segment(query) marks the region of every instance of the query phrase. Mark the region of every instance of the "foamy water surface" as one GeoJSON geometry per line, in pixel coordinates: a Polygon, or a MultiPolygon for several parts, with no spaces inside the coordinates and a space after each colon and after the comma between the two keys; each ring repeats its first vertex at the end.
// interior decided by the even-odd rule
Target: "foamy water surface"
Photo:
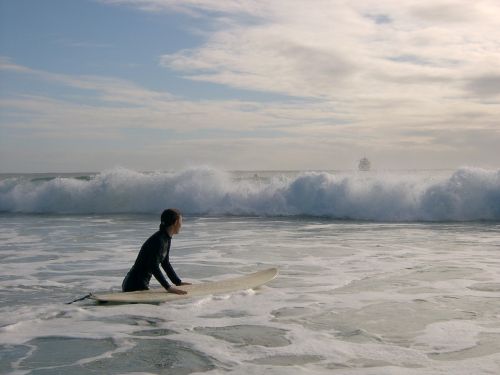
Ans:
{"type": "MultiPolygon", "coordinates": [[[[281,276],[259,289],[155,305],[98,305],[88,300],[69,305],[64,304],[92,291],[118,290],[143,241],[158,228],[158,213],[85,213],[80,198],[46,195],[45,207],[61,209],[63,203],[72,202],[74,213],[45,213],[19,205],[0,214],[0,373],[25,374],[120,374],[131,373],[154,374],[222,373],[249,374],[497,374],[500,368],[500,224],[497,220],[465,221],[377,221],[342,220],[326,215],[260,215],[187,213],[182,232],[174,238],[171,260],[181,278],[194,282],[220,280],[276,265],[281,276]]],[[[2,194],[22,194],[42,208],[42,194],[36,187],[53,191],[53,184],[66,185],[67,180],[20,181],[18,177],[9,189],[3,186],[2,194]]],[[[494,173],[484,172],[492,186],[456,189],[455,204],[459,199],[495,203],[494,173]],[[475,189],[485,192],[482,198],[462,195],[475,189]]],[[[331,179],[330,173],[281,178],[283,189],[296,197],[308,195],[289,186],[303,178],[331,179]]],[[[426,177],[411,176],[422,192],[423,186],[448,187],[454,176],[426,177]]],[[[229,187],[260,184],[260,198],[277,180],[272,178],[249,183],[253,175],[240,181],[228,180],[229,187]]],[[[136,191],[127,185],[119,201],[136,191]]],[[[493,216],[498,207],[492,206],[487,211],[493,216]]],[[[326,183],[323,192],[336,190],[326,183]]],[[[93,179],[74,180],[88,185],[93,179]]],[[[117,193],[118,185],[105,191],[117,193]]],[[[163,187],[175,192],[178,186],[163,187]]],[[[376,208],[383,203],[371,203],[376,208]]]]}

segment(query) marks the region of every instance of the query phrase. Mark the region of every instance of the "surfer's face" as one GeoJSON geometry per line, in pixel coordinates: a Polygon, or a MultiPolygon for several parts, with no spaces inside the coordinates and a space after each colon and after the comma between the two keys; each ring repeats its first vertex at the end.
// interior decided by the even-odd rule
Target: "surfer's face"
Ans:
{"type": "Polygon", "coordinates": [[[173,234],[177,234],[179,233],[182,226],[182,216],[179,216],[179,217],[175,223],[173,225],[173,234]]]}

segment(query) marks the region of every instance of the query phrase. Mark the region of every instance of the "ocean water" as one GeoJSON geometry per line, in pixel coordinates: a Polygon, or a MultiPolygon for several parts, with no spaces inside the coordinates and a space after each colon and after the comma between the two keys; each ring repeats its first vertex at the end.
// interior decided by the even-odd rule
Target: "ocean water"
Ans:
{"type": "Polygon", "coordinates": [[[143,173],[119,168],[95,174],[51,175],[3,175],[0,180],[0,374],[339,374],[499,374],[500,361],[500,171],[465,168],[454,171],[354,172],[226,172],[210,168],[194,168],[176,172],[143,173]],[[117,290],[143,242],[157,229],[160,212],[167,207],[178,207],[185,213],[183,231],[172,240],[171,260],[178,274],[188,282],[220,280],[276,265],[281,272],[278,278],[258,289],[154,305],[99,305],[89,300],[65,304],[90,292],[117,290]]]}

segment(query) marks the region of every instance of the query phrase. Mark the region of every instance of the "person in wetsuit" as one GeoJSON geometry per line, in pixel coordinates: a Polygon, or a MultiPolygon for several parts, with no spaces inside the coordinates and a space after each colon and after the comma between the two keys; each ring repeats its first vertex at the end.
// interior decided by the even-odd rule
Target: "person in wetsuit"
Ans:
{"type": "Polygon", "coordinates": [[[160,269],[160,265],[165,271],[169,279],[177,286],[191,284],[182,281],[177,275],[170,263],[169,256],[172,236],[179,233],[182,225],[182,214],[176,209],[166,209],[161,216],[161,222],[159,230],[150,237],[146,241],[142,246],[135,262],[123,281],[122,288],[123,292],[127,292],[144,290],[148,290],[151,277],[154,276],[158,281],[169,293],[182,294],[186,294],[187,292],[171,286],[168,282],[160,269]]]}

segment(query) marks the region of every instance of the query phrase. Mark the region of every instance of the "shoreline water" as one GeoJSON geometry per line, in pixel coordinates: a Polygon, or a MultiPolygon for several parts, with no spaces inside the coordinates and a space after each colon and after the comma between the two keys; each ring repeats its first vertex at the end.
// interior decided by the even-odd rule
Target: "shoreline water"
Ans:
{"type": "Polygon", "coordinates": [[[186,217],[184,230],[173,243],[172,262],[180,275],[190,281],[217,280],[271,266],[280,268],[280,277],[258,290],[212,296],[172,304],[100,306],[87,301],[69,305],[64,304],[89,291],[116,290],[146,236],[157,227],[157,215],[12,215],[0,215],[2,269],[0,273],[1,298],[0,349],[6,372],[19,374],[84,373],[105,369],[106,373],[121,374],[131,371],[155,374],[177,370],[181,373],[255,373],[264,371],[277,374],[300,373],[377,374],[395,371],[399,374],[475,373],[488,375],[500,362],[500,326],[495,301],[500,295],[499,223],[352,223],[321,219],[186,217]],[[60,355],[50,356],[54,350],[60,355]]]}

